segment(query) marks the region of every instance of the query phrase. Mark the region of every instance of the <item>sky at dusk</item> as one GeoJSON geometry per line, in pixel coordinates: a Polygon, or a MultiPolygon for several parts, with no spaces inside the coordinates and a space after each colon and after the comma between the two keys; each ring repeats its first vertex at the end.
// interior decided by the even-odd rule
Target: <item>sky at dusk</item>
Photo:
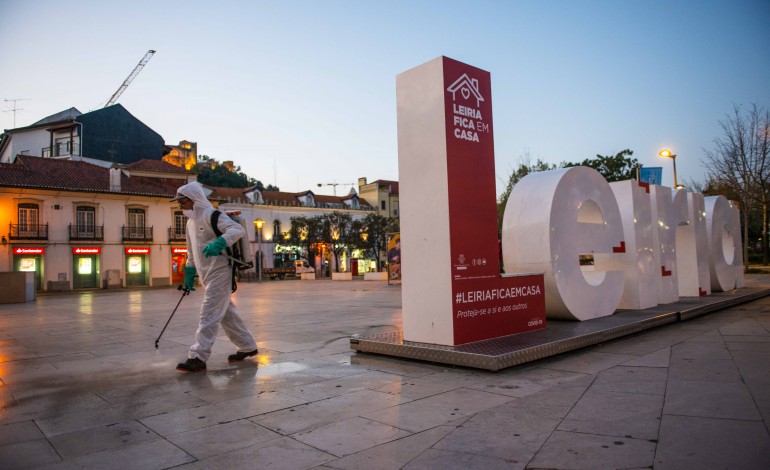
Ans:
{"type": "MultiPolygon", "coordinates": [[[[74,106],[83,113],[102,107],[149,49],[158,51],[117,102],[173,145],[184,139],[197,142],[199,152],[221,161],[233,160],[247,175],[290,192],[311,189],[318,194],[333,194],[333,186],[317,187],[317,183],[339,183],[337,194],[347,193],[358,178],[398,180],[395,75],[443,55],[491,72],[498,194],[504,188],[507,177],[527,157],[553,163],[612,155],[628,147],[644,166],[662,166],[664,185],[673,185],[671,161],[657,156],[662,147],[675,152],[679,183],[705,179],[704,153],[722,133],[719,123],[737,105],[770,107],[770,0],[673,1],[365,1],[108,1],[0,0],[0,100],[17,100],[16,127],[26,126],[44,117],[74,106]]],[[[0,129],[14,128],[13,102],[0,101],[0,129]]]]}

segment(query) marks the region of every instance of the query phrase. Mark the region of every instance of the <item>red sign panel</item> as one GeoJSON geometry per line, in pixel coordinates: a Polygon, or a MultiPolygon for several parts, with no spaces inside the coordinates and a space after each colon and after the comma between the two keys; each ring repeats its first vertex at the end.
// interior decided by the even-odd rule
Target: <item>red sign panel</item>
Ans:
{"type": "Polygon", "coordinates": [[[454,281],[452,286],[453,296],[453,318],[455,343],[460,344],[523,332],[545,328],[545,303],[543,274],[506,277],[492,277],[454,281]]]}
{"type": "Polygon", "coordinates": [[[447,172],[449,192],[449,212],[452,279],[469,279],[499,275],[496,199],[496,191],[490,73],[445,57],[443,66],[445,89],[444,97],[447,147],[447,172]]]}
{"type": "Polygon", "coordinates": [[[172,254],[187,254],[187,248],[172,248],[172,254]]]}
{"type": "Polygon", "coordinates": [[[125,254],[133,255],[140,254],[149,254],[150,252],[150,248],[148,247],[127,247],[129,248],[125,248],[125,254]]]}
{"type": "Polygon", "coordinates": [[[18,255],[41,255],[45,253],[45,247],[18,247],[13,249],[13,254],[18,255]]]}
{"type": "Polygon", "coordinates": [[[73,254],[78,255],[87,255],[100,254],[101,252],[101,248],[99,247],[74,247],[72,250],[73,254]]]}
{"type": "Polygon", "coordinates": [[[545,328],[545,308],[543,275],[500,277],[497,222],[491,87],[490,73],[445,57],[443,63],[445,125],[446,129],[448,193],[454,336],[455,344],[462,344],[522,332],[545,328]]]}

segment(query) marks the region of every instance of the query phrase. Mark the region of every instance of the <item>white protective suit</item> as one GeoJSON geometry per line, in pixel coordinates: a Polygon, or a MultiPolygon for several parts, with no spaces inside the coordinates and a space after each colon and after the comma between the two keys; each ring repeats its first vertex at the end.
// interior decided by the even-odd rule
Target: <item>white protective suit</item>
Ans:
{"type": "MultiPolygon", "coordinates": [[[[201,308],[199,325],[196,335],[196,343],[191,346],[188,353],[189,358],[198,358],[206,363],[210,355],[218,330],[220,322],[227,336],[240,352],[249,352],[257,349],[256,342],[239,314],[236,306],[231,299],[232,269],[224,256],[214,256],[206,257],[202,252],[203,248],[217,238],[211,226],[211,215],[215,209],[206,197],[201,185],[195,181],[179,187],[177,193],[182,194],[194,202],[193,211],[185,211],[188,218],[186,229],[188,256],[186,266],[195,267],[204,290],[204,296],[201,308]]],[[[228,247],[246,234],[242,226],[223,214],[218,220],[218,227],[228,247]]]]}

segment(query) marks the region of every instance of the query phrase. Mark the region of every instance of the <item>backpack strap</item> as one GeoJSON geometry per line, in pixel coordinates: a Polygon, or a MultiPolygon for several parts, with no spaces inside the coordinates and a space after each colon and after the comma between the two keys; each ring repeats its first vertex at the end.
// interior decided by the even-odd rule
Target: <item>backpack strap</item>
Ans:
{"type": "Polygon", "coordinates": [[[216,236],[218,237],[222,235],[222,233],[218,228],[218,221],[221,214],[221,211],[217,210],[214,210],[211,215],[211,221],[210,219],[211,226],[216,236]]]}
{"type": "MultiPolygon", "coordinates": [[[[211,215],[211,226],[216,236],[219,237],[223,234],[218,228],[217,224],[220,216],[222,212],[218,210],[214,210],[211,215]]],[[[236,276],[237,268],[235,264],[228,258],[228,266],[231,266],[232,272],[232,277],[231,292],[235,292],[237,289],[236,276]]],[[[228,256],[232,257],[232,252],[230,247],[226,247],[226,251],[228,256]]]]}

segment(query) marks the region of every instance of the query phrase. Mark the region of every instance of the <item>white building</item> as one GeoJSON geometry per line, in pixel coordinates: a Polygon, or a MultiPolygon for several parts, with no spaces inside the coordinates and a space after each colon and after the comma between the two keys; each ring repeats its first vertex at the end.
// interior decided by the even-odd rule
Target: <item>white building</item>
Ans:
{"type": "MultiPolygon", "coordinates": [[[[185,219],[177,204],[169,201],[178,187],[196,179],[196,175],[162,161],[148,160],[107,168],[81,161],[42,158],[18,155],[12,163],[0,163],[0,223],[7,224],[8,232],[2,235],[0,250],[0,271],[35,271],[38,290],[48,291],[139,286],[167,286],[182,282],[186,252],[185,219]]],[[[276,234],[289,229],[292,216],[310,217],[337,210],[348,212],[354,219],[363,217],[374,209],[354,193],[344,197],[315,195],[310,191],[295,194],[254,189],[206,188],[213,203],[224,210],[240,210],[247,222],[249,242],[254,258],[258,247],[262,248],[264,267],[273,267],[276,234]],[[254,223],[258,218],[267,222],[262,230],[262,243],[256,241],[254,223]]],[[[345,256],[343,270],[349,269],[351,256],[345,256]]],[[[319,258],[316,265],[321,266],[325,260],[319,258]]]]}
{"type": "MultiPolygon", "coordinates": [[[[353,220],[361,219],[376,210],[364,199],[359,197],[354,190],[345,196],[316,195],[311,190],[295,193],[260,190],[256,188],[239,189],[233,188],[214,188],[209,197],[220,202],[219,207],[224,210],[236,210],[241,212],[247,224],[252,253],[256,253],[260,247],[263,257],[263,268],[271,268],[275,266],[276,255],[293,249],[275,245],[276,239],[291,228],[291,218],[300,216],[312,217],[339,211],[349,214],[353,220]],[[260,244],[256,232],[254,221],[260,219],[264,221],[260,244]]],[[[360,274],[376,269],[376,265],[365,259],[363,254],[356,251],[343,253],[340,261],[340,271],[351,271],[351,262],[358,261],[355,271],[360,274]]],[[[323,249],[311,263],[318,268],[328,261],[330,270],[336,270],[334,258],[326,255],[323,249]]]]}

